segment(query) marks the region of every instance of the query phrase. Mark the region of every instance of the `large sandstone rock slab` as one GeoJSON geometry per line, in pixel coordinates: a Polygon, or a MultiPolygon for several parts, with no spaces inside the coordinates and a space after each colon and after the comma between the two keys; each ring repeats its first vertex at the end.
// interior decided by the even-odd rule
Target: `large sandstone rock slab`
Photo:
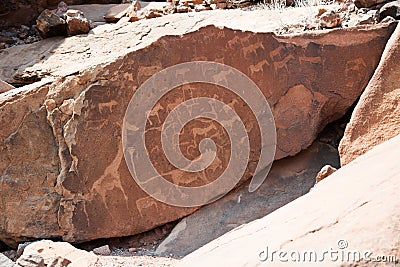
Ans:
{"type": "Polygon", "coordinates": [[[342,165],[347,164],[359,156],[365,153],[377,145],[391,138],[400,134],[400,67],[399,63],[400,59],[400,25],[396,30],[388,42],[379,64],[373,76],[355,108],[350,121],[346,128],[344,136],[339,147],[341,162],[342,165]]]}
{"type": "MultiPolygon", "coordinates": [[[[296,154],[310,145],[320,130],[328,123],[341,117],[359,96],[373,73],[385,44],[395,26],[384,24],[378,26],[331,30],[284,36],[276,35],[270,31],[280,28],[279,23],[265,24],[265,11],[249,12],[237,11],[203,12],[189,16],[184,14],[137,22],[99,27],[87,36],[51,40],[1,51],[1,75],[17,81],[42,79],[39,83],[13,90],[0,96],[0,200],[0,212],[4,216],[0,223],[0,239],[11,245],[23,240],[39,238],[61,238],[66,241],[79,242],[100,238],[133,235],[193,213],[197,208],[180,208],[161,203],[147,195],[133,180],[124,161],[121,136],[123,118],[129,101],[138,87],[152,75],[165,68],[180,63],[196,60],[220,62],[236,68],[251,78],[258,86],[270,104],[276,122],[278,139],[276,159],[296,154]],[[16,60],[16,55],[24,56],[23,60],[16,60]]],[[[195,84],[178,88],[161,100],[151,115],[152,129],[147,135],[151,159],[166,178],[181,185],[200,185],[217,178],[220,170],[226,169],[230,149],[225,132],[219,131],[218,124],[197,120],[190,125],[194,131],[185,131],[183,149],[189,158],[197,158],[199,139],[195,132],[199,129],[223,147],[217,155],[218,168],[208,173],[183,173],[169,165],[161,151],[160,130],[167,113],[179,103],[192,97],[209,96],[228,104],[236,111],[248,131],[250,142],[250,158],[242,182],[253,175],[260,151],[260,134],[254,116],[244,102],[231,92],[219,87],[203,87],[195,84]]],[[[286,14],[294,25],[306,16],[297,10],[288,10],[286,14]]]]}
{"type": "Polygon", "coordinates": [[[171,255],[183,257],[229,231],[239,226],[263,217],[286,204],[307,193],[315,185],[315,178],[320,169],[326,164],[331,164],[336,167],[339,167],[339,162],[338,151],[330,145],[316,141],[307,149],[293,157],[283,159],[274,163],[265,182],[256,192],[250,193],[248,190],[248,182],[240,188],[229,194],[222,199],[206,206],[185,218],[176,226],[168,237],[157,248],[156,252],[162,255],[171,255]]]}
{"type": "Polygon", "coordinates": [[[178,266],[239,266],[282,265],[309,266],[317,263],[324,266],[393,266],[395,258],[400,259],[400,201],[398,197],[398,192],[400,188],[400,166],[398,162],[400,155],[400,135],[376,147],[351,163],[343,167],[322,181],[308,194],[279,209],[263,218],[236,229],[213,241],[184,258],[178,266]],[[378,256],[386,256],[386,261],[380,265],[375,259],[379,260],[378,256]],[[358,257],[371,261],[351,262],[358,257]],[[271,263],[271,257],[275,250],[274,258],[271,263]],[[346,255],[351,255],[348,262],[346,255]],[[324,261],[320,260],[325,257],[324,261]]]}

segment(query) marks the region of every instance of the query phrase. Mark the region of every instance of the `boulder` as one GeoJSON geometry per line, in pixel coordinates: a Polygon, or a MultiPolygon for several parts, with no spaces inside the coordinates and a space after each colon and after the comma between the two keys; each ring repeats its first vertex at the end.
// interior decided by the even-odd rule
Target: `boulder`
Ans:
{"type": "Polygon", "coordinates": [[[65,242],[55,242],[48,240],[42,240],[28,245],[25,249],[22,255],[18,258],[17,262],[18,266],[27,267],[39,267],[44,266],[62,267],[66,266],[71,267],[92,266],[96,263],[98,259],[96,255],[92,253],[81,250],[74,247],[70,244],[65,242]]]}
{"type": "Polygon", "coordinates": [[[93,253],[97,254],[98,255],[110,255],[111,253],[111,251],[108,245],[103,245],[105,246],[98,247],[93,249],[93,253]]]}
{"type": "MultiPolygon", "coordinates": [[[[82,242],[96,239],[137,234],[193,213],[199,207],[183,208],[159,202],[141,190],[130,174],[124,159],[121,137],[123,119],[129,102],[138,87],[154,74],[165,68],[194,60],[220,62],[237,69],[254,81],[268,101],[274,115],[277,129],[277,148],[275,160],[294,155],[310,146],[320,131],[329,123],[343,116],[362,92],[376,67],[384,47],[395,26],[391,24],[345,29],[337,29],[281,36],[272,32],[281,27],[277,24],[265,24],[266,11],[222,11],[216,12],[196,12],[190,16],[179,14],[133,23],[111,24],[93,28],[93,34],[63,39],[46,40],[33,44],[1,50],[0,76],[20,82],[31,73],[42,80],[0,96],[0,200],[0,212],[4,218],[0,222],[0,240],[12,245],[25,240],[51,237],[73,242],[82,242]]],[[[167,179],[181,185],[196,186],[216,179],[229,163],[230,143],[228,137],[218,124],[200,120],[194,120],[182,134],[182,149],[191,160],[199,156],[199,141],[206,136],[212,136],[214,142],[225,149],[219,149],[212,170],[206,169],[207,173],[184,173],[169,164],[160,144],[160,130],[168,110],[189,97],[208,96],[229,104],[242,120],[249,137],[249,161],[241,183],[253,176],[260,153],[260,131],[254,115],[244,101],[225,88],[193,84],[175,90],[160,100],[150,118],[153,128],[146,137],[151,150],[150,159],[167,179]]],[[[316,8],[284,11],[283,15],[292,19],[294,28],[303,18],[301,11],[317,12],[316,8]]]]}
{"type": "Polygon", "coordinates": [[[318,183],[332,174],[336,171],[337,171],[337,167],[333,167],[330,165],[325,165],[318,173],[315,179],[315,182],[318,183]]]}
{"type": "Polygon", "coordinates": [[[356,106],[353,112],[349,123],[346,128],[344,136],[340,143],[339,148],[341,164],[345,165],[366,152],[375,146],[391,138],[400,134],[400,68],[398,63],[400,59],[400,26],[397,26],[396,30],[388,42],[378,67],[356,106]]]}
{"type": "Polygon", "coordinates": [[[311,192],[268,215],[258,220],[233,230],[190,254],[175,266],[262,266],[267,265],[280,266],[285,264],[291,266],[308,266],[312,265],[327,266],[394,266],[399,262],[400,202],[398,195],[400,187],[400,166],[398,162],[400,155],[400,135],[373,149],[320,182],[311,192]]]}
{"type": "Polygon", "coordinates": [[[89,32],[89,22],[87,18],[85,18],[83,12],[78,10],[69,10],[66,12],[66,16],[67,30],[68,35],[72,35],[85,34],[89,32]]]}
{"type": "Polygon", "coordinates": [[[331,164],[338,167],[339,163],[338,151],[329,145],[315,141],[312,146],[293,157],[287,158],[274,162],[266,180],[263,184],[256,192],[250,193],[248,190],[248,183],[237,189],[220,200],[204,207],[185,218],[173,229],[171,233],[157,248],[156,253],[163,255],[183,257],[213,240],[233,229],[239,226],[261,218],[279,208],[308,192],[315,182],[315,176],[324,164],[331,164]]]}
{"type": "Polygon", "coordinates": [[[340,13],[334,10],[328,10],[322,14],[321,15],[319,18],[319,23],[320,27],[325,28],[331,28],[340,27],[342,22],[341,23],[341,18],[340,13]]]}
{"type": "Polygon", "coordinates": [[[47,38],[55,36],[62,36],[67,34],[67,28],[66,21],[56,14],[55,11],[50,10],[46,9],[40,15],[37,19],[36,22],[36,27],[39,33],[42,38],[47,38]]]}

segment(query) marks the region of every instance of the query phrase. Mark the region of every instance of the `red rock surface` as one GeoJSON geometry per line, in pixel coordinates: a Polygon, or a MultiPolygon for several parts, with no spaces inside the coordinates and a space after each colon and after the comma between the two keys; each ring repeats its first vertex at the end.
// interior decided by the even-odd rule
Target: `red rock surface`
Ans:
{"type": "MultiPolygon", "coordinates": [[[[233,19],[226,19],[221,12],[201,12],[182,21],[183,15],[173,15],[142,22],[121,24],[96,28],[94,33],[87,36],[51,40],[4,50],[0,65],[9,65],[1,71],[10,79],[20,79],[24,77],[49,78],[0,97],[0,183],[5,190],[0,190],[0,213],[4,216],[0,223],[0,239],[9,244],[31,238],[59,237],[66,241],[79,242],[100,238],[132,235],[178,219],[193,212],[195,208],[178,208],[158,202],[141,190],[131,177],[124,160],[121,139],[121,127],[126,108],[136,88],[158,71],[175,64],[196,60],[220,62],[236,68],[246,74],[257,84],[268,101],[274,114],[278,137],[276,159],[296,154],[310,145],[326,124],[341,117],[360,95],[377,65],[385,44],[395,25],[385,25],[304,33],[300,35],[279,36],[266,30],[263,22],[266,16],[261,12],[238,11],[225,13],[233,19]],[[24,56],[25,63],[15,62],[15,53],[24,56]]],[[[192,96],[210,96],[229,104],[243,120],[250,137],[250,160],[243,181],[252,176],[259,156],[260,134],[254,118],[241,100],[231,92],[218,87],[203,87],[196,84],[177,89],[160,101],[158,110],[152,113],[153,133],[146,135],[153,149],[153,156],[159,171],[175,182],[188,185],[205,182],[202,175],[184,174],[158,158],[161,147],[159,141],[160,119],[164,118],[171,107],[192,96]]],[[[209,126],[203,134],[213,136],[215,143],[228,148],[226,135],[217,126],[197,119],[188,129],[204,129],[204,125],[209,126]]],[[[184,148],[193,145],[195,149],[187,150],[189,159],[198,156],[198,139],[191,130],[182,135],[184,148]]],[[[225,149],[217,155],[220,167],[226,167],[227,153],[225,149]]],[[[218,176],[218,170],[205,178],[212,180],[218,176]]]]}
{"type": "Polygon", "coordinates": [[[375,73],[361,97],[353,113],[350,121],[346,128],[344,136],[340,144],[339,148],[342,165],[346,165],[353,160],[383,142],[400,134],[400,68],[399,64],[400,58],[400,26],[397,26],[396,30],[389,41],[386,47],[375,73]]]}

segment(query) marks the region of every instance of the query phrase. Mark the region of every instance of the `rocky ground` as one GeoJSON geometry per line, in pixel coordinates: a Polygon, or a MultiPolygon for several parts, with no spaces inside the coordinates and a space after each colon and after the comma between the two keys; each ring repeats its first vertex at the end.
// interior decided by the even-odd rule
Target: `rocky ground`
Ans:
{"type": "MultiPolygon", "coordinates": [[[[161,3],[101,1],[87,4],[77,1],[39,1],[31,4],[15,0],[5,3],[0,18],[10,18],[0,22],[0,203],[0,266],[211,266],[257,266],[268,259],[260,259],[260,248],[291,250],[324,249],[344,240],[347,245],[338,249],[371,250],[375,256],[385,256],[387,266],[399,263],[400,234],[399,177],[400,91],[400,27],[397,23],[400,16],[400,1],[361,0],[332,3],[288,1],[256,5],[250,2],[184,0],[161,3]],[[123,156],[122,129],[129,100],[142,84],[158,71],[177,64],[197,60],[219,62],[236,68],[253,80],[269,103],[276,127],[276,150],[268,177],[257,191],[250,193],[248,189],[260,157],[262,128],[256,127],[260,113],[253,114],[247,105],[258,98],[245,91],[240,97],[226,89],[234,86],[231,74],[223,73],[215,79],[224,82],[217,86],[203,87],[198,84],[179,87],[159,99],[149,116],[153,128],[146,135],[152,160],[165,178],[177,184],[195,186],[209,183],[218,177],[221,168],[227,168],[230,154],[229,136],[215,123],[197,120],[182,131],[182,151],[190,159],[198,157],[199,137],[211,136],[220,150],[207,173],[189,173],[171,168],[162,155],[161,136],[163,119],[177,104],[193,97],[209,96],[228,104],[238,115],[247,131],[250,144],[249,161],[242,177],[235,188],[219,200],[201,207],[179,207],[168,205],[147,195],[132,178],[123,156]],[[10,15],[16,16],[22,11],[27,19],[24,25],[14,25],[10,15]],[[37,22],[33,25],[27,6],[31,8],[37,22]]],[[[323,266],[380,265],[383,261],[376,257],[368,262],[333,261],[323,266]]],[[[175,80],[185,74],[175,73],[175,80]]],[[[151,91],[143,103],[152,98],[151,91]]]]}
{"type": "Polygon", "coordinates": [[[35,24],[29,23],[18,26],[0,27],[0,50],[10,47],[23,44],[29,44],[54,35],[67,35],[87,34],[89,30],[105,23],[116,23],[122,18],[128,18],[132,22],[144,19],[151,19],[175,13],[188,13],[204,11],[230,9],[239,9],[247,11],[261,10],[270,11],[266,16],[284,13],[278,18],[273,18],[269,21],[278,21],[281,25],[276,31],[281,34],[326,28],[345,27],[352,27],[367,24],[375,24],[389,16],[396,18],[400,15],[398,11],[399,6],[396,1],[388,4],[380,4],[370,7],[369,3],[360,1],[355,4],[349,1],[339,4],[329,3],[325,8],[326,2],[313,2],[309,0],[301,1],[279,1],[271,3],[260,3],[249,1],[204,0],[193,1],[181,0],[168,3],[128,2],[124,4],[110,4],[70,5],[60,2],[58,8],[51,10],[61,18],[59,22],[44,12],[36,19],[35,24]],[[296,25],[288,21],[292,17],[284,15],[288,9],[294,9],[306,16],[300,21],[296,20],[296,25]],[[302,10],[298,8],[309,8],[321,5],[317,14],[311,10],[302,10]],[[68,26],[63,30],[57,29],[57,23],[64,23],[68,26]],[[80,10],[79,17],[74,10],[80,10]]]}

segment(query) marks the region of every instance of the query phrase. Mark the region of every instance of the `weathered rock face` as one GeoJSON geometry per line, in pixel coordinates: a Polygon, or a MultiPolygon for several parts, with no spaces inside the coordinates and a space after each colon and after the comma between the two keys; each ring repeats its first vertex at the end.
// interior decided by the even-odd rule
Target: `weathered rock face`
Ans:
{"type": "Polygon", "coordinates": [[[67,34],[67,25],[66,21],[57,15],[54,11],[46,9],[40,15],[37,19],[36,22],[37,29],[42,38],[46,38],[56,36],[62,36],[67,34]]]}
{"type": "Polygon", "coordinates": [[[391,262],[385,261],[386,265],[394,264],[395,258],[400,259],[399,245],[400,219],[400,202],[398,196],[400,185],[400,166],[398,162],[400,155],[400,135],[387,142],[378,146],[348,165],[340,169],[319,183],[311,192],[263,218],[236,229],[215,240],[184,258],[178,266],[251,266],[280,265],[284,263],[290,265],[310,266],[316,262],[320,265],[327,266],[379,266],[372,263],[377,257],[385,255],[387,260],[391,255],[391,262]],[[371,260],[356,263],[357,259],[371,260]],[[275,250],[274,257],[271,264],[272,254],[275,250]]]}
{"type": "MultiPolygon", "coordinates": [[[[223,16],[218,12],[187,17],[176,15],[141,22],[99,27],[90,36],[43,42],[26,47],[7,49],[2,53],[1,65],[9,64],[3,73],[15,78],[14,67],[15,53],[26,54],[24,66],[37,63],[21,73],[37,72],[52,79],[0,96],[0,181],[2,185],[0,211],[4,216],[0,224],[0,239],[10,244],[29,238],[59,237],[74,242],[139,233],[192,213],[195,208],[178,208],[158,202],[141,190],[132,178],[124,161],[121,140],[122,121],[129,101],[138,87],[147,79],[160,70],[176,64],[196,60],[222,62],[245,73],[258,85],[268,101],[274,114],[278,136],[277,159],[296,154],[310,145],[320,130],[328,123],[341,117],[357,98],[367,83],[379,60],[381,52],[395,25],[324,31],[291,36],[278,36],[263,28],[264,12],[244,12],[238,10],[223,16]],[[42,51],[38,59],[37,49],[42,51]],[[216,27],[209,24],[231,27],[216,27]]],[[[186,151],[188,159],[197,157],[199,140],[210,136],[221,149],[216,157],[218,168],[207,173],[184,173],[168,164],[161,152],[160,131],[163,121],[170,110],[185,99],[201,96],[209,96],[229,104],[243,121],[250,138],[250,158],[243,180],[252,176],[260,153],[260,134],[254,116],[242,100],[225,88],[192,84],[178,88],[160,100],[149,119],[153,126],[146,136],[151,153],[150,157],[159,171],[172,181],[187,186],[202,184],[216,178],[227,165],[230,146],[226,143],[227,137],[217,124],[199,120],[189,124],[182,137],[182,151],[186,151]],[[204,131],[201,136],[195,134],[198,128],[204,131]]]]}
{"type": "Polygon", "coordinates": [[[339,163],[338,151],[329,145],[321,143],[317,141],[306,150],[293,157],[288,158],[275,162],[266,180],[263,184],[256,192],[250,193],[248,190],[248,183],[216,202],[206,206],[185,218],[175,227],[171,233],[159,246],[156,252],[163,255],[185,256],[190,253],[238,226],[242,225],[263,217],[299,197],[307,193],[315,183],[315,176],[324,164],[331,164],[338,167],[339,163]]]}
{"type": "Polygon", "coordinates": [[[350,121],[346,128],[344,136],[340,144],[339,148],[342,166],[348,163],[377,145],[391,138],[400,134],[400,67],[398,63],[400,59],[400,27],[398,26],[388,43],[382,56],[381,61],[375,73],[361,97],[353,113],[350,121]]]}

